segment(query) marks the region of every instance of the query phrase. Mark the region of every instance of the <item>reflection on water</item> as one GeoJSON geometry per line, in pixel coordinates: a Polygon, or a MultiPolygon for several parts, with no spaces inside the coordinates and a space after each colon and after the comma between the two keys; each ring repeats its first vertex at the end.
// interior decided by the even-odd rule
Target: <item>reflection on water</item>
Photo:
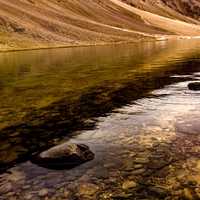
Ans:
{"type": "Polygon", "coordinates": [[[35,109],[39,109],[47,106],[63,98],[76,98],[92,88],[103,86],[114,87],[122,87],[124,82],[130,82],[148,76],[154,71],[161,71],[164,73],[171,70],[164,67],[169,64],[179,62],[179,59],[192,53],[198,46],[194,41],[192,45],[188,42],[178,44],[174,43],[166,44],[162,42],[160,43],[147,43],[135,45],[100,47],[64,49],[9,53],[0,54],[0,87],[1,91],[0,104],[0,109],[1,113],[0,120],[0,127],[3,128],[14,124],[21,121],[28,113],[35,109]]]}
{"type": "Polygon", "coordinates": [[[126,104],[135,99],[140,98],[154,88],[158,88],[170,83],[173,80],[168,78],[170,74],[196,70],[198,54],[198,41],[193,41],[183,42],[178,42],[162,43],[147,43],[134,45],[82,48],[49,50],[11,53],[0,54],[1,87],[0,108],[0,127],[2,133],[0,137],[1,150],[0,154],[2,166],[23,159],[33,153],[54,144],[54,139],[61,136],[64,136],[75,129],[82,129],[85,124],[85,120],[91,117],[95,117],[109,112],[114,108],[126,104]]]}
{"type": "MultiPolygon", "coordinates": [[[[31,154],[46,148],[56,143],[61,139],[65,141],[69,140],[86,144],[94,151],[96,156],[94,160],[69,171],[55,171],[42,168],[27,162],[18,165],[10,170],[10,174],[3,174],[2,179],[5,184],[4,193],[5,200],[9,195],[27,199],[38,199],[45,196],[61,199],[148,199],[162,199],[167,196],[180,197],[176,190],[184,194],[190,192],[190,188],[183,186],[189,175],[193,174],[192,180],[197,185],[192,188],[198,188],[200,183],[198,178],[199,152],[198,148],[199,142],[199,136],[195,134],[192,138],[182,132],[187,124],[192,127],[192,116],[199,117],[199,93],[188,92],[187,85],[188,81],[199,80],[199,56],[198,47],[200,42],[190,40],[165,43],[148,43],[137,45],[130,45],[68,49],[0,54],[1,88],[0,108],[1,112],[0,160],[2,169],[18,161],[25,161],[29,159],[31,154]],[[155,189],[155,184],[163,187],[155,189]],[[12,54],[12,60],[7,59],[12,54]],[[181,168],[184,162],[185,167],[181,168]],[[176,181],[180,179],[184,182],[176,181]]],[[[191,195],[198,196],[198,191],[192,190],[191,195]]]]}

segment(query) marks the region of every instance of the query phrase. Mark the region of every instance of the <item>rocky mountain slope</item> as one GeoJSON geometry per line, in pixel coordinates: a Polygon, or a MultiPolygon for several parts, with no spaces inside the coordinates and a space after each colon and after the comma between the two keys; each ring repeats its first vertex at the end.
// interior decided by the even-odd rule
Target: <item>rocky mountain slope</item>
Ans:
{"type": "Polygon", "coordinates": [[[140,9],[157,14],[163,16],[184,21],[190,23],[200,24],[200,1],[198,0],[122,0],[122,1],[140,9]]]}
{"type": "Polygon", "coordinates": [[[200,4],[198,0],[120,0],[0,0],[0,51],[6,50],[32,48],[38,48],[60,46],[72,46],[96,44],[102,44],[114,42],[133,42],[143,40],[150,40],[156,38],[165,37],[173,35],[196,36],[200,36],[200,27],[199,14],[200,4]]]}
{"type": "Polygon", "coordinates": [[[199,21],[200,19],[200,1],[198,0],[178,0],[180,1],[176,0],[162,0],[167,6],[180,13],[183,15],[193,18],[199,21]]]}

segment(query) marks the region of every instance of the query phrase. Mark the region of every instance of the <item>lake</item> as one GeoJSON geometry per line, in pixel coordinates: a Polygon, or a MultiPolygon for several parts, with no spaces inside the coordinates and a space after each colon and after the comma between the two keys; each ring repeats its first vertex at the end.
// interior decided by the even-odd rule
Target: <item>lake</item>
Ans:
{"type": "Polygon", "coordinates": [[[0,101],[0,169],[1,173],[0,190],[0,199],[111,199],[173,199],[186,198],[188,195],[199,199],[200,173],[200,151],[199,147],[200,139],[198,121],[200,117],[200,93],[188,90],[187,86],[189,82],[200,80],[200,40],[174,40],[170,41],[149,42],[134,44],[129,44],[44,50],[0,53],[0,88],[1,92],[0,101]],[[52,170],[40,167],[30,162],[32,155],[65,141],[87,144],[95,154],[95,159],[70,170],[52,170]]]}

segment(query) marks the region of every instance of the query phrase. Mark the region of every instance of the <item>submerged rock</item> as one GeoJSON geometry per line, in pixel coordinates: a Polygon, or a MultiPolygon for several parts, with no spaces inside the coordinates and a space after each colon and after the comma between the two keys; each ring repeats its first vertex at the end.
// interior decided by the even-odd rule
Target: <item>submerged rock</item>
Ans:
{"type": "Polygon", "coordinates": [[[53,147],[48,150],[41,153],[35,156],[32,160],[32,162],[39,165],[40,166],[53,169],[63,169],[72,168],[83,163],[91,160],[94,159],[94,153],[90,151],[89,147],[83,144],[82,144],[65,143],[60,145],[53,147]]]}
{"type": "Polygon", "coordinates": [[[146,170],[144,169],[146,168],[141,168],[139,169],[134,170],[130,173],[133,175],[139,175],[144,174],[146,170]]]}
{"type": "Polygon", "coordinates": [[[196,91],[200,90],[200,82],[193,82],[188,84],[188,88],[191,90],[195,90],[196,91]]]}
{"type": "Polygon", "coordinates": [[[152,186],[148,188],[148,192],[151,194],[156,196],[157,197],[164,198],[169,195],[171,194],[165,189],[161,187],[153,186],[152,186]]]}
{"type": "Polygon", "coordinates": [[[192,193],[188,188],[184,188],[183,192],[184,194],[184,199],[189,200],[193,200],[194,199],[192,193]]]}
{"type": "Polygon", "coordinates": [[[8,193],[9,192],[12,190],[12,186],[11,183],[8,183],[0,185],[0,194],[8,193]]]}
{"type": "Polygon", "coordinates": [[[79,191],[80,196],[88,197],[91,196],[95,195],[99,189],[99,187],[97,185],[89,183],[85,183],[87,184],[82,184],[80,187],[78,193],[79,191]]]}
{"type": "Polygon", "coordinates": [[[45,189],[41,189],[38,193],[39,197],[43,197],[48,195],[48,189],[44,188],[45,189]]]}
{"type": "Polygon", "coordinates": [[[134,194],[130,193],[128,193],[122,192],[124,193],[114,194],[112,195],[112,199],[115,200],[130,200],[134,198],[134,194]]]}
{"type": "Polygon", "coordinates": [[[126,180],[122,185],[122,188],[125,190],[129,189],[134,188],[138,185],[137,184],[135,181],[130,180],[126,180]]]}
{"type": "Polygon", "coordinates": [[[140,157],[142,158],[139,157],[137,158],[135,158],[134,162],[137,164],[146,164],[150,161],[149,160],[148,158],[144,158],[140,157]]]}

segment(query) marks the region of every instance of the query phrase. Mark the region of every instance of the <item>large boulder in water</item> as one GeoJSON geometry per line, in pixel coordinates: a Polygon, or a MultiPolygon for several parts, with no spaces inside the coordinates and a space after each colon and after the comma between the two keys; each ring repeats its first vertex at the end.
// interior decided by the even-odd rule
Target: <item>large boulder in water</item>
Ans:
{"type": "Polygon", "coordinates": [[[191,90],[197,91],[200,90],[200,82],[192,82],[188,84],[188,88],[191,90]]]}
{"type": "Polygon", "coordinates": [[[41,153],[33,157],[32,162],[39,165],[40,166],[52,169],[69,169],[88,161],[94,159],[94,155],[86,145],[82,144],[65,143],[60,145],[53,147],[48,150],[41,153]]]}

